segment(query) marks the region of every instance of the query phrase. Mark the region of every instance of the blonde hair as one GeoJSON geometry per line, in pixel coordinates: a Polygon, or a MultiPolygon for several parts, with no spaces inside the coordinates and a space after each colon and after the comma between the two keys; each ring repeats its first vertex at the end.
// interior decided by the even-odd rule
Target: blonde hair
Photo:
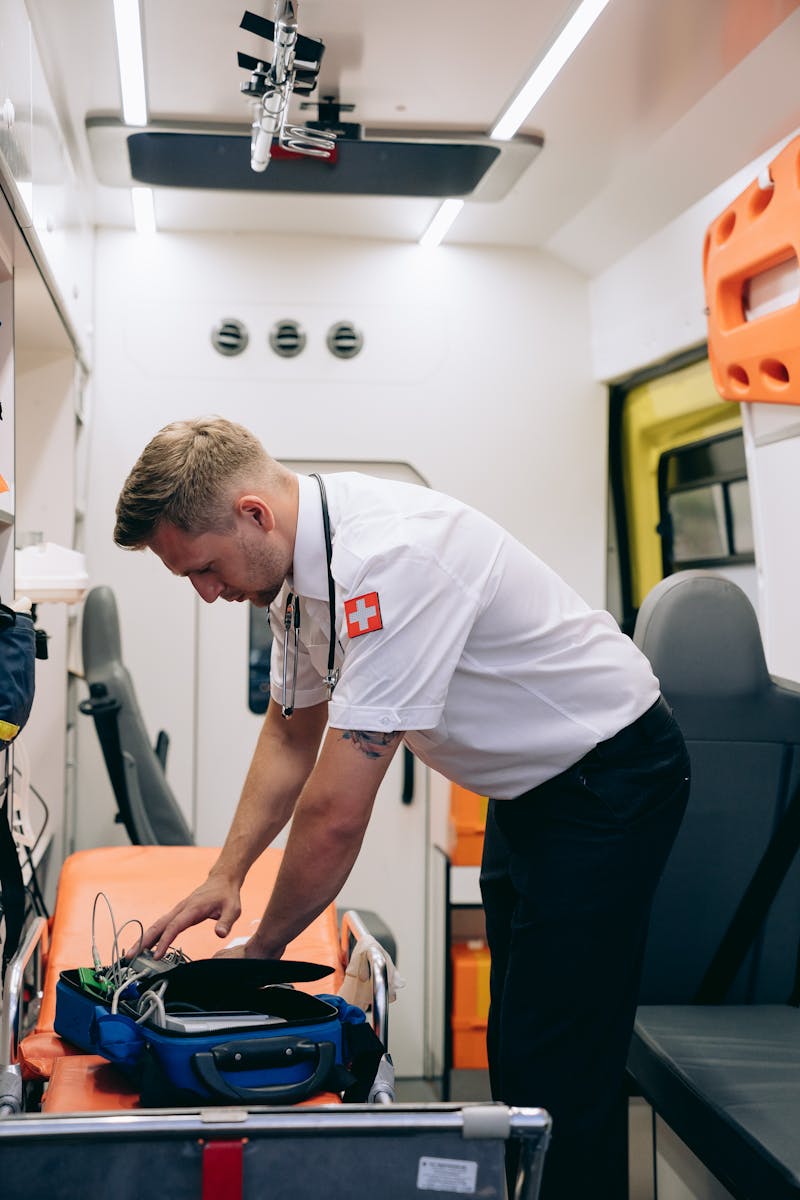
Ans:
{"type": "Polygon", "coordinates": [[[256,486],[278,481],[284,472],[267,453],[256,437],[244,427],[219,417],[206,417],[169,423],[155,435],[145,448],[128,476],[117,502],[114,540],[121,548],[140,549],[147,546],[160,522],[166,521],[193,536],[208,532],[223,532],[233,525],[233,513],[230,501],[234,486],[245,484],[256,486]]]}

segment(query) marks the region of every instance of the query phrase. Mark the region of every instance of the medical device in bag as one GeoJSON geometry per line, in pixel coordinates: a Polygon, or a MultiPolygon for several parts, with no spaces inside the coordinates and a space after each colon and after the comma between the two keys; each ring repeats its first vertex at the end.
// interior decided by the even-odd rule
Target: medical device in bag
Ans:
{"type": "Polygon", "coordinates": [[[331,973],[328,966],[296,962],[215,958],[195,961],[156,962],[119,983],[105,979],[101,971],[85,968],[62,971],[57,985],[55,1030],[62,1038],[84,1050],[101,1055],[123,1069],[140,1088],[145,1105],[210,1103],[293,1104],[321,1092],[346,1092],[358,1079],[348,1069],[348,1061],[363,1056],[358,1048],[366,1034],[374,1043],[374,1069],[384,1049],[364,1020],[364,1014],[336,997],[316,996],[295,990],[290,983],[312,981],[331,973]],[[357,1025],[364,1025],[351,1039],[357,1025]]]}

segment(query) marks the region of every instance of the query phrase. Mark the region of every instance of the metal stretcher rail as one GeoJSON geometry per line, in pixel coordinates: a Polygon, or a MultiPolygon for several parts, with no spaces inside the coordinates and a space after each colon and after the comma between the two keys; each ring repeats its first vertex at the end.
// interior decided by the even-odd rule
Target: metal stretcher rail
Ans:
{"type": "MultiPolygon", "coordinates": [[[[199,1197],[204,1182],[204,1151],[218,1143],[243,1155],[247,1168],[242,1197],[268,1195],[273,1198],[349,1200],[355,1187],[364,1195],[380,1194],[383,1200],[401,1200],[420,1192],[481,1195],[482,1200],[502,1200],[506,1194],[505,1149],[510,1140],[518,1144],[520,1158],[512,1200],[536,1200],[551,1121],[542,1109],[509,1108],[501,1104],[395,1105],[383,1107],[364,1105],[297,1110],[225,1108],[186,1110],[153,1110],[139,1113],[48,1116],[25,1114],[0,1122],[0,1158],[4,1200],[18,1200],[36,1193],[38,1182],[57,1176],[62,1189],[87,1180],[87,1174],[129,1181],[135,1190],[137,1170],[151,1179],[158,1177],[160,1190],[172,1197],[199,1197]]],[[[120,1191],[118,1195],[140,1195],[140,1191],[120,1191]]]]}
{"type": "Polygon", "coordinates": [[[22,1009],[22,998],[25,973],[29,963],[33,960],[34,968],[33,994],[40,995],[42,988],[40,947],[46,924],[44,917],[39,917],[32,921],[19,947],[7,966],[2,989],[2,1006],[0,1010],[0,1117],[20,1111],[22,1101],[22,1082],[21,1071],[18,1061],[18,1048],[21,1032],[20,1025],[22,1009]]]}
{"type": "Polygon", "coordinates": [[[343,959],[346,963],[350,957],[350,937],[357,943],[369,939],[370,943],[367,948],[373,995],[372,1023],[375,1032],[385,1046],[388,1046],[388,1017],[389,995],[388,970],[385,956],[377,942],[372,938],[369,930],[358,912],[354,910],[346,910],[341,917],[341,942],[343,959]]]}

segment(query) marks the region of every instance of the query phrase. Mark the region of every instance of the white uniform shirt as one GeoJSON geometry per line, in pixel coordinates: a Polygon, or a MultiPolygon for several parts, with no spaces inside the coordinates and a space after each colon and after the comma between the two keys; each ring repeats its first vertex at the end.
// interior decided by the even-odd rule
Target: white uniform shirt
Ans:
{"type": "MultiPolygon", "coordinates": [[[[656,701],[660,688],[645,658],[607,612],[593,610],[543,562],[489,518],[458,501],[423,487],[350,473],[325,475],[332,537],[339,681],[329,705],[329,724],[336,728],[378,732],[405,731],[405,742],[423,762],[476,793],[497,798],[516,797],[572,765],[590,749],[634,721],[656,701]]],[[[281,704],[284,643],[283,615],[289,587],[300,597],[301,620],[295,705],[299,708],[325,701],[329,632],[328,586],[320,495],[316,480],[301,475],[297,532],[292,574],[269,614],[275,635],[271,663],[271,695],[281,704]]],[[[287,678],[292,681],[291,650],[287,678]]]]}

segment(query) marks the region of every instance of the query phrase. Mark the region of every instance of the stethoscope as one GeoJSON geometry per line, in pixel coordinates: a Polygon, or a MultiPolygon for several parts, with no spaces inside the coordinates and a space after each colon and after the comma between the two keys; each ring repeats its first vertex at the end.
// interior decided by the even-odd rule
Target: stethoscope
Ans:
{"type": "MultiPolygon", "coordinates": [[[[285,636],[283,666],[281,716],[289,720],[294,712],[297,677],[300,618],[300,598],[290,591],[287,598],[284,619],[285,636]],[[287,689],[289,637],[292,633],[293,659],[291,690],[287,689]]],[[[329,513],[324,483],[320,475],[315,472],[310,476],[316,480],[320,491],[327,569],[330,622],[328,662],[325,680],[329,700],[338,682],[340,671],[334,666],[336,642],[335,617],[335,589],[331,568],[332,548],[329,513]]]]}

